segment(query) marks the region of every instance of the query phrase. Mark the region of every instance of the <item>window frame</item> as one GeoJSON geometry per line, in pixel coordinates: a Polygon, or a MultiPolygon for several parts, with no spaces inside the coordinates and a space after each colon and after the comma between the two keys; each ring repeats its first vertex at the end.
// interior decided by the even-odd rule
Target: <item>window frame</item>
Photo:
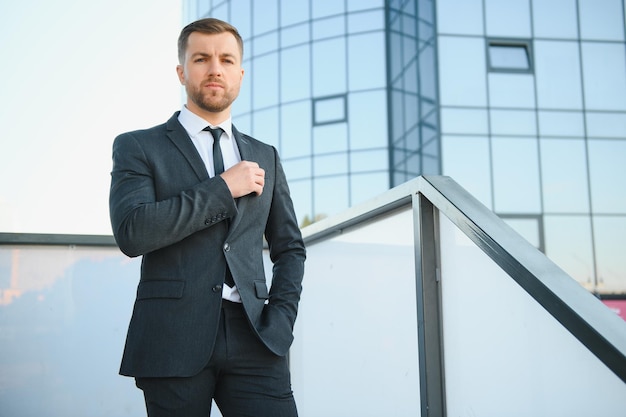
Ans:
{"type": "Polygon", "coordinates": [[[534,74],[534,59],[532,43],[532,39],[508,38],[486,38],[485,46],[487,71],[491,73],[501,73],[534,74]],[[492,65],[490,50],[491,47],[501,47],[524,48],[528,61],[528,68],[511,68],[496,66],[492,65]]]}

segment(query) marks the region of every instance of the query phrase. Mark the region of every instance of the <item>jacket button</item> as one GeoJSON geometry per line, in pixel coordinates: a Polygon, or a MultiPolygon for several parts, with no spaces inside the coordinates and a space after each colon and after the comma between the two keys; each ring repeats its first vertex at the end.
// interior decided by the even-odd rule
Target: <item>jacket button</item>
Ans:
{"type": "Polygon", "coordinates": [[[210,223],[210,219],[206,218],[208,219],[205,219],[204,223],[205,225],[209,225],[210,223]]]}
{"type": "Polygon", "coordinates": [[[222,290],[222,285],[218,285],[220,284],[216,285],[212,288],[212,289],[213,292],[218,293],[216,292],[221,292],[222,290]]]}
{"type": "Polygon", "coordinates": [[[225,243],[223,247],[223,250],[226,252],[230,251],[230,247],[229,243],[225,243]]]}

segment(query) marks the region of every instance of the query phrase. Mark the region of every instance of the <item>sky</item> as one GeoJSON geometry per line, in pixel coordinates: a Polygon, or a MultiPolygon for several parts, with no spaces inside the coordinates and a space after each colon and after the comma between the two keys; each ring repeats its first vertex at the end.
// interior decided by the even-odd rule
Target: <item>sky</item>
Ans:
{"type": "Polygon", "coordinates": [[[110,180],[112,142],[117,135],[126,131],[145,128],[165,122],[182,104],[183,91],[176,76],[176,40],[182,25],[181,0],[32,0],[26,1],[0,0],[0,48],[2,58],[0,71],[0,232],[111,235],[108,211],[108,195],[110,180]]]}

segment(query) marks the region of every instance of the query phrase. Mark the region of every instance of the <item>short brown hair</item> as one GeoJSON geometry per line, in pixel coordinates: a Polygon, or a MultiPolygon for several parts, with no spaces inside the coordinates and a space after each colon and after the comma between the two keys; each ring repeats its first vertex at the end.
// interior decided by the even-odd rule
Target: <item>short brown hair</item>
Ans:
{"type": "Polygon", "coordinates": [[[235,38],[239,46],[242,59],[243,57],[243,41],[239,33],[236,28],[228,23],[218,19],[212,18],[205,18],[193,22],[184,27],[181,32],[178,39],[178,57],[180,65],[184,63],[185,55],[189,36],[194,32],[199,32],[207,34],[217,34],[226,32],[230,32],[235,38]]]}

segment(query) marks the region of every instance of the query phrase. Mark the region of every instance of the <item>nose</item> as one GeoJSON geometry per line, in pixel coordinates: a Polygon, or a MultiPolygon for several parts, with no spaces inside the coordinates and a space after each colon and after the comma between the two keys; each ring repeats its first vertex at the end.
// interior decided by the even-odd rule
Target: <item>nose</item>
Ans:
{"type": "Polygon", "coordinates": [[[219,60],[214,58],[209,61],[209,64],[207,69],[209,74],[209,75],[216,76],[221,76],[222,72],[222,66],[219,60]]]}

